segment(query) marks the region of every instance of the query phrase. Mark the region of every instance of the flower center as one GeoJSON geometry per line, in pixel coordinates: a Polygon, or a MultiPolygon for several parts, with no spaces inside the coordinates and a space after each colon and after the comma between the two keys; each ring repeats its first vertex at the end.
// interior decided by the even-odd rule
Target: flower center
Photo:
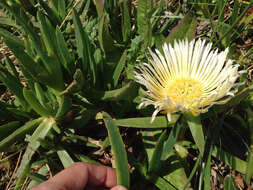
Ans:
{"type": "MultiPolygon", "coordinates": [[[[174,109],[178,109],[175,107],[183,107],[183,109],[188,109],[192,110],[198,106],[200,99],[203,94],[204,90],[204,88],[203,84],[199,81],[191,78],[186,78],[182,77],[174,80],[170,81],[164,89],[163,92],[163,96],[167,99],[174,105],[174,109]]],[[[176,111],[180,111],[178,110],[173,110],[176,111]]]]}

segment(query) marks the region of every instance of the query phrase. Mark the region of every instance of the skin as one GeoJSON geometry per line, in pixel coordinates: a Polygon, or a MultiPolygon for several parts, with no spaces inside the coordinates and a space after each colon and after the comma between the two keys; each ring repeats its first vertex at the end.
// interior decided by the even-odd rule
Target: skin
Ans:
{"type": "Polygon", "coordinates": [[[116,171],[112,168],[100,165],[85,163],[77,162],[79,163],[75,163],[69,167],[60,172],[56,175],[48,180],[32,188],[31,190],[107,190],[127,190],[124,186],[116,186],[117,180],[116,175],[116,171]]]}

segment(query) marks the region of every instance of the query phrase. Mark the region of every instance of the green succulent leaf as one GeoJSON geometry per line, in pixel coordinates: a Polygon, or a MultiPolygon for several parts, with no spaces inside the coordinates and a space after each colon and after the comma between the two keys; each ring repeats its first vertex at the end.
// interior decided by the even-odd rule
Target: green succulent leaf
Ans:
{"type": "Polygon", "coordinates": [[[195,31],[197,26],[197,20],[193,13],[189,12],[189,13],[185,15],[185,16],[179,24],[174,28],[172,30],[169,34],[167,38],[166,37],[166,41],[167,43],[171,43],[173,44],[175,40],[183,39],[187,38],[189,41],[193,39],[195,35],[195,31]]]}
{"type": "Polygon", "coordinates": [[[153,122],[151,124],[151,117],[130,118],[124,119],[118,119],[114,120],[115,124],[119,126],[126,127],[143,128],[158,129],[163,128],[172,127],[178,119],[179,117],[179,115],[175,114],[173,114],[171,118],[171,120],[169,123],[167,120],[164,116],[157,116],[153,122]]]}
{"type": "Polygon", "coordinates": [[[96,7],[97,13],[99,18],[101,18],[101,17],[103,13],[104,4],[103,1],[98,0],[94,0],[94,3],[96,7]]]}
{"type": "Polygon", "coordinates": [[[7,26],[5,25],[9,26],[14,27],[18,29],[20,29],[22,28],[18,25],[17,24],[12,18],[1,17],[0,20],[0,26],[7,26]]]}
{"type": "Polygon", "coordinates": [[[168,135],[166,130],[164,130],[162,134],[160,136],[155,146],[151,159],[149,164],[149,168],[148,171],[152,173],[157,173],[161,167],[162,161],[161,163],[161,158],[163,153],[163,149],[165,140],[168,138],[168,135]]]}
{"type": "Polygon", "coordinates": [[[183,161],[175,151],[172,151],[168,157],[168,161],[164,163],[159,171],[159,173],[160,173],[164,175],[162,177],[170,183],[174,188],[179,190],[183,189],[187,181],[188,177],[186,174],[186,168],[183,161]]]}
{"type": "Polygon", "coordinates": [[[0,66],[0,81],[5,84],[6,87],[10,89],[17,98],[22,106],[23,106],[24,110],[26,110],[28,109],[28,105],[23,95],[22,91],[23,85],[20,83],[19,78],[18,78],[10,73],[1,65],[0,66]]]}
{"type": "MultiPolygon", "coordinates": [[[[35,186],[41,183],[42,182],[47,180],[47,178],[45,176],[47,175],[49,167],[48,169],[47,165],[43,165],[38,171],[36,174],[40,176],[36,176],[36,178],[32,178],[32,180],[29,184],[27,188],[30,189],[35,186]]],[[[31,176],[30,175],[26,175],[29,176],[31,179],[31,176]]]]}
{"type": "Polygon", "coordinates": [[[66,95],[61,95],[63,96],[58,96],[57,98],[59,106],[59,107],[55,116],[57,118],[62,116],[68,111],[72,104],[71,103],[71,99],[66,95]]]}
{"type": "Polygon", "coordinates": [[[138,27],[137,31],[139,35],[143,35],[143,36],[145,35],[147,30],[148,30],[148,25],[147,8],[147,0],[140,0],[138,1],[137,18],[137,29],[138,27]]]}
{"type": "Polygon", "coordinates": [[[74,27],[76,39],[77,51],[79,56],[82,60],[82,68],[85,74],[90,72],[91,75],[93,80],[93,84],[95,84],[97,75],[96,66],[94,62],[94,59],[91,50],[91,45],[88,36],[84,30],[83,29],[81,21],[75,9],[73,9],[72,16],[73,17],[74,27]]]}
{"type": "Polygon", "coordinates": [[[250,183],[250,181],[253,175],[253,170],[252,166],[253,162],[253,112],[251,108],[250,107],[246,109],[247,114],[248,118],[248,123],[247,121],[249,131],[250,133],[250,146],[248,151],[247,162],[247,166],[245,179],[247,183],[250,183]]]}
{"type": "Polygon", "coordinates": [[[40,4],[46,12],[48,16],[48,17],[53,25],[56,26],[61,24],[61,22],[59,16],[56,14],[55,13],[53,10],[53,9],[50,8],[47,3],[42,0],[38,0],[40,4]]]}
{"type": "Polygon", "coordinates": [[[10,122],[6,124],[0,126],[0,141],[9,135],[14,131],[20,127],[20,122],[18,121],[14,121],[10,122]]]}
{"type": "Polygon", "coordinates": [[[58,1],[58,14],[62,21],[65,17],[66,15],[66,5],[65,1],[58,1]]]}
{"type": "Polygon", "coordinates": [[[26,123],[21,127],[20,127],[11,134],[5,138],[1,141],[0,142],[0,152],[3,151],[8,151],[9,146],[13,143],[19,140],[24,138],[26,134],[29,134],[36,129],[39,124],[41,123],[44,118],[40,118],[33,120],[26,123]]]}
{"type": "MultiPolygon", "coordinates": [[[[179,120],[179,117],[175,124],[170,133],[168,138],[164,143],[161,159],[163,160],[167,160],[170,153],[172,151],[175,144],[177,140],[180,130],[182,127],[182,126],[179,122],[180,118],[179,120]]],[[[169,122],[168,124],[170,124],[169,122]]]]}
{"type": "Polygon", "coordinates": [[[15,56],[19,61],[19,64],[21,64],[22,68],[25,73],[30,79],[31,76],[34,81],[38,80],[38,81],[55,89],[59,91],[62,91],[64,87],[61,70],[59,67],[59,65],[54,58],[46,57],[48,56],[44,55],[44,61],[45,65],[41,64],[40,62],[36,62],[25,52],[23,48],[18,45],[15,41],[8,40],[4,41],[6,42],[7,46],[11,49],[15,56]],[[54,80],[51,79],[54,78],[54,80]]]}
{"type": "Polygon", "coordinates": [[[253,163],[253,150],[251,149],[250,148],[247,158],[247,168],[245,174],[246,172],[246,176],[245,179],[247,183],[250,183],[250,181],[253,175],[253,171],[252,167],[253,163]]]}
{"type": "Polygon", "coordinates": [[[66,168],[73,164],[74,162],[73,160],[66,150],[59,150],[58,149],[57,154],[60,160],[64,167],[65,168],[66,168]]]}
{"type": "Polygon", "coordinates": [[[9,71],[12,76],[14,76],[18,81],[19,79],[19,74],[16,69],[14,64],[7,55],[5,58],[5,62],[7,70],[9,71]]]}
{"type": "Polygon", "coordinates": [[[124,52],[121,57],[119,62],[116,67],[113,74],[113,83],[114,87],[116,87],[118,83],[118,81],[120,77],[120,75],[122,72],[126,63],[127,57],[127,51],[124,51],[124,52]]]}
{"type": "Polygon", "coordinates": [[[15,175],[19,176],[23,173],[25,169],[31,162],[32,157],[37,149],[40,147],[40,141],[38,140],[42,139],[43,140],[47,135],[54,125],[56,125],[56,123],[54,119],[52,118],[44,118],[43,120],[34,132],[31,137],[30,141],[26,150],[22,158],[22,160],[20,166],[17,171],[17,174],[15,175]]]}
{"type": "Polygon", "coordinates": [[[0,36],[1,36],[6,39],[9,40],[11,40],[15,42],[16,44],[22,48],[24,48],[24,42],[16,36],[11,33],[8,31],[2,28],[0,28],[0,36]]]}
{"type": "MultiPolygon", "coordinates": [[[[20,25],[21,25],[24,30],[29,36],[34,43],[34,46],[39,46],[40,42],[39,37],[35,32],[31,26],[27,24],[26,20],[21,17],[19,13],[15,12],[15,9],[13,9],[5,3],[1,2],[0,1],[0,6],[1,6],[7,10],[14,16],[16,20],[19,24],[20,25]]],[[[40,48],[36,48],[38,49],[40,48]]]]}
{"type": "Polygon", "coordinates": [[[213,145],[211,145],[211,148],[209,150],[207,160],[205,164],[204,173],[204,187],[207,189],[211,189],[210,179],[211,175],[211,158],[213,149],[213,145]]]}
{"type": "MultiPolygon", "coordinates": [[[[37,184],[41,183],[47,180],[47,176],[46,178],[45,176],[38,173],[29,173],[26,175],[32,179],[32,180],[37,182],[37,184]]],[[[35,186],[34,184],[33,186],[35,186]]]]}
{"type": "Polygon", "coordinates": [[[131,33],[131,21],[130,17],[129,8],[130,1],[128,0],[123,0],[122,5],[122,13],[123,11],[122,18],[122,28],[121,26],[122,30],[123,40],[125,42],[129,40],[131,33]]]}
{"type": "Polygon", "coordinates": [[[128,188],[129,188],[130,183],[130,179],[128,167],[128,163],[126,151],[117,126],[116,126],[114,122],[111,118],[107,113],[103,112],[103,119],[108,132],[110,143],[111,141],[112,151],[114,155],[116,168],[117,176],[117,183],[118,185],[122,185],[128,188]]]}
{"type": "Polygon", "coordinates": [[[185,114],[186,119],[192,135],[195,142],[199,150],[201,155],[203,156],[204,155],[205,143],[204,135],[201,122],[200,116],[194,116],[190,114],[185,114]]]}
{"type": "Polygon", "coordinates": [[[137,96],[138,92],[138,88],[139,88],[137,84],[131,81],[124,86],[122,88],[109,91],[104,91],[90,90],[90,92],[86,92],[93,96],[92,99],[95,99],[105,101],[112,101],[127,100],[131,100],[135,98],[137,96]]]}
{"type": "Polygon", "coordinates": [[[161,190],[176,190],[176,189],[173,185],[163,178],[157,175],[153,174],[149,176],[148,175],[148,180],[151,182],[157,187],[161,190]]]}
{"type": "Polygon", "coordinates": [[[42,88],[40,84],[36,82],[34,83],[34,87],[36,95],[36,96],[41,106],[42,105],[46,110],[48,107],[48,103],[47,105],[48,101],[45,95],[45,93],[42,88]]]}
{"type": "Polygon", "coordinates": [[[49,117],[47,116],[51,116],[55,115],[51,112],[51,110],[46,107],[42,106],[39,101],[36,97],[36,96],[32,90],[29,90],[25,88],[24,87],[23,92],[24,96],[27,101],[32,108],[33,109],[40,115],[42,116],[49,117]]]}
{"type": "Polygon", "coordinates": [[[49,56],[51,56],[55,55],[56,51],[56,43],[55,38],[56,38],[54,29],[53,28],[51,24],[45,16],[40,12],[38,12],[38,16],[37,16],[40,23],[40,27],[42,36],[44,42],[49,56]]]}
{"type": "Polygon", "coordinates": [[[27,164],[20,175],[19,176],[19,177],[16,182],[14,190],[21,190],[24,183],[26,179],[28,173],[29,173],[31,166],[30,164],[27,164]]]}
{"type": "Polygon", "coordinates": [[[94,160],[93,160],[87,156],[80,154],[75,154],[75,156],[79,161],[89,163],[96,164],[100,164],[100,163],[94,160]]]}
{"type": "Polygon", "coordinates": [[[231,176],[229,176],[225,178],[224,185],[224,190],[237,190],[238,189],[235,182],[234,178],[231,176]]]}
{"type": "Polygon", "coordinates": [[[117,49],[115,45],[114,44],[114,40],[111,34],[110,35],[109,26],[110,21],[107,14],[103,14],[99,22],[98,35],[99,45],[100,43],[101,48],[107,57],[110,56],[111,53],[117,51],[117,49]]]}
{"type": "Polygon", "coordinates": [[[64,39],[64,37],[59,28],[58,26],[56,29],[57,51],[57,52],[59,56],[60,61],[63,66],[68,72],[69,76],[73,76],[72,75],[74,72],[75,66],[73,57],[69,52],[67,45],[64,39]]]}

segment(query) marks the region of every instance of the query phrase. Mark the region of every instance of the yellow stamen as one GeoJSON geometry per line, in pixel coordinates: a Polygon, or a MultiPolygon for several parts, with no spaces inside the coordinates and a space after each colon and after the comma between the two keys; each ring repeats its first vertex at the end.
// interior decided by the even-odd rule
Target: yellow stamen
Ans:
{"type": "MultiPolygon", "coordinates": [[[[197,105],[197,104],[196,100],[200,100],[201,96],[202,96],[204,91],[204,87],[202,83],[199,81],[191,78],[187,78],[181,77],[183,78],[178,78],[169,82],[161,92],[162,97],[164,97],[164,99],[170,98],[170,101],[174,103],[174,108],[175,109],[175,105],[181,105],[185,108],[191,110],[195,109],[197,105]]],[[[174,112],[179,110],[172,110],[174,112]]]]}

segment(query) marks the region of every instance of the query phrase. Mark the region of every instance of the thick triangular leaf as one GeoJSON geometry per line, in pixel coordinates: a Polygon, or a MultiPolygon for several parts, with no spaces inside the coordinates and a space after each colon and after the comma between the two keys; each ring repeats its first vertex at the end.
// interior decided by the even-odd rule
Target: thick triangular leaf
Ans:
{"type": "Polygon", "coordinates": [[[116,45],[115,47],[114,45],[114,40],[111,35],[109,29],[110,19],[109,21],[108,15],[105,14],[104,13],[99,22],[98,34],[98,38],[101,48],[107,57],[110,56],[111,53],[117,51],[116,45]]]}
{"type": "Polygon", "coordinates": [[[149,176],[148,175],[148,180],[151,182],[157,187],[161,190],[177,190],[177,188],[173,186],[173,185],[163,178],[157,175],[153,174],[149,176]]]}
{"type": "Polygon", "coordinates": [[[46,47],[47,51],[49,56],[51,56],[55,55],[56,51],[56,43],[55,38],[56,40],[55,31],[50,23],[46,17],[40,12],[38,12],[38,16],[37,16],[40,23],[40,27],[42,38],[46,47]]]}
{"type": "MultiPolygon", "coordinates": [[[[38,170],[37,174],[41,175],[41,176],[45,176],[47,175],[49,170],[48,165],[44,165],[38,170]]],[[[30,189],[35,186],[42,182],[43,178],[41,177],[40,176],[40,180],[34,179],[32,179],[32,180],[29,184],[27,188],[28,189],[30,189]]],[[[47,178],[44,180],[45,181],[47,178]]]]}
{"type": "Polygon", "coordinates": [[[26,124],[21,127],[20,127],[16,130],[10,135],[5,138],[1,141],[0,142],[0,152],[5,151],[7,151],[9,146],[13,143],[19,140],[24,138],[26,134],[30,134],[39,124],[40,123],[41,123],[44,118],[38,118],[38,119],[27,122],[26,124]]]}
{"type": "Polygon", "coordinates": [[[124,42],[128,40],[129,40],[131,32],[131,23],[129,11],[129,7],[130,1],[128,0],[123,0],[122,5],[122,13],[123,11],[122,18],[122,27],[121,25],[122,30],[123,40],[124,42]]]}
{"type": "Polygon", "coordinates": [[[147,0],[140,0],[138,1],[137,14],[137,30],[138,34],[143,36],[145,35],[148,28],[148,24],[147,11],[147,0]]]}
{"type": "Polygon", "coordinates": [[[48,68],[44,67],[41,63],[37,62],[36,62],[26,53],[22,47],[18,46],[15,42],[10,40],[6,40],[6,42],[7,46],[11,49],[15,56],[19,61],[19,63],[23,68],[26,73],[35,81],[38,80],[42,83],[51,87],[57,90],[62,91],[64,87],[63,80],[61,79],[62,75],[61,76],[61,71],[58,69],[57,64],[53,58],[45,57],[44,64],[46,61],[46,66],[48,66],[48,68]],[[54,80],[51,79],[54,78],[54,80]]]}
{"type": "Polygon", "coordinates": [[[42,0],[39,0],[40,5],[41,5],[46,12],[48,16],[48,17],[53,25],[56,26],[61,24],[61,22],[59,16],[56,14],[55,13],[53,10],[53,9],[50,8],[47,3],[42,0]]]}
{"type": "Polygon", "coordinates": [[[167,161],[163,163],[162,167],[159,171],[159,174],[177,189],[180,190],[182,190],[187,181],[187,177],[183,163],[180,157],[173,151],[172,151],[169,156],[167,161]]]}
{"type": "Polygon", "coordinates": [[[31,90],[29,90],[25,88],[24,87],[23,92],[24,96],[27,101],[30,105],[39,115],[47,117],[49,116],[53,116],[54,114],[51,110],[44,106],[40,104],[40,103],[36,97],[33,91],[31,90]]]}
{"type": "Polygon", "coordinates": [[[170,132],[168,139],[164,142],[164,143],[161,159],[164,160],[168,159],[168,157],[171,151],[172,151],[175,144],[177,140],[178,135],[182,126],[181,125],[178,120],[177,121],[174,126],[170,132]]]}
{"type": "Polygon", "coordinates": [[[23,185],[24,185],[28,172],[29,173],[31,166],[30,162],[29,165],[28,163],[20,174],[16,181],[14,190],[21,190],[23,185]]]}
{"type": "Polygon", "coordinates": [[[109,91],[99,91],[91,89],[86,92],[86,94],[89,94],[92,99],[106,101],[114,101],[127,100],[131,100],[135,98],[138,94],[138,88],[139,88],[137,84],[131,81],[124,86],[122,88],[109,91]]]}
{"type": "Polygon", "coordinates": [[[0,143],[1,141],[1,140],[9,135],[14,131],[20,126],[20,122],[18,121],[14,121],[10,122],[6,124],[0,126],[0,143]]]}
{"type": "Polygon", "coordinates": [[[2,28],[0,28],[0,36],[1,36],[6,39],[10,40],[15,41],[16,44],[21,47],[24,48],[24,42],[16,36],[11,33],[8,31],[2,28]]]}
{"type": "Polygon", "coordinates": [[[113,76],[113,84],[115,88],[117,86],[120,75],[123,70],[125,63],[126,65],[127,55],[127,51],[124,51],[124,52],[121,57],[120,60],[117,65],[114,71],[113,76]]]}
{"type": "Polygon", "coordinates": [[[63,35],[60,30],[58,26],[56,29],[56,33],[57,49],[58,50],[57,52],[59,56],[60,61],[63,66],[68,72],[69,76],[73,77],[72,76],[73,72],[74,73],[75,66],[73,56],[69,53],[66,42],[65,41],[63,35]]]}
{"type": "Polygon", "coordinates": [[[65,168],[66,168],[73,164],[74,162],[73,160],[66,150],[59,150],[58,149],[57,154],[61,162],[64,167],[65,168]]]}
{"type": "Polygon", "coordinates": [[[19,73],[18,73],[16,68],[14,64],[9,58],[7,55],[5,58],[5,62],[7,70],[11,73],[12,77],[13,75],[18,81],[19,79],[19,73]]]}
{"type": "Polygon", "coordinates": [[[9,26],[14,27],[18,29],[20,29],[22,28],[18,25],[17,24],[15,21],[10,18],[2,17],[0,19],[0,27],[1,25],[6,26],[6,25],[9,26]]]}
{"type": "Polygon", "coordinates": [[[122,141],[118,127],[116,126],[114,122],[111,118],[107,113],[103,112],[103,119],[105,123],[105,125],[107,129],[112,148],[112,152],[114,156],[116,169],[117,175],[117,183],[118,185],[122,185],[128,188],[129,188],[130,183],[130,179],[128,167],[128,163],[127,156],[123,141],[122,141]]]}
{"type": "Polygon", "coordinates": [[[185,16],[178,25],[174,28],[172,30],[169,34],[167,38],[166,37],[166,41],[167,43],[171,43],[173,44],[175,40],[183,39],[187,38],[189,41],[193,39],[194,38],[197,24],[197,20],[193,13],[189,12],[189,13],[185,15],[185,16]]]}
{"type": "Polygon", "coordinates": [[[234,178],[230,176],[227,176],[224,181],[224,190],[237,190],[238,189],[235,182],[234,178]]]}
{"type": "Polygon", "coordinates": [[[204,135],[201,122],[200,116],[194,116],[190,114],[185,114],[186,119],[191,132],[193,138],[199,150],[201,155],[203,156],[204,154],[205,142],[204,135]]]}
{"type": "Polygon", "coordinates": [[[160,136],[157,142],[156,143],[151,159],[149,164],[149,168],[148,171],[150,172],[154,172],[154,173],[158,172],[160,168],[162,163],[161,160],[161,159],[163,152],[164,143],[168,136],[167,132],[165,129],[162,134],[160,136]]]}
{"type": "Polygon", "coordinates": [[[12,92],[17,98],[20,102],[20,103],[23,107],[25,111],[26,110],[28,109],[28,105],[24,98],[22,91],[23,87],[24,86],[20,83],[19,79],[9,73],[4,67],[0,65],[0,81],[8,88],[12,91],[12,92]]]}
{"type": "Polygon", "coordinates": [[[165,116],[157,116],[153,122],[151,124],[151,117],[130,118],[124,119],[118,119],[114,121],[116,124],[116,125],[124,127],[144,128],[157,128],[157,129],[161,128],[172,127],[178,119],[179,115],[173,114],[170,122],[168,122],[165,116]]]}
{"type": "Polygon", "coordinates": [[[40,147],[40,143],[39,141],[40,139],[44,139],[48,133],[56,123],[54,119],[52,118],[44,118],[44,119],[38,127],[34,132],[29,143],[27,148],[22,158],[22,160],[19,168],[17,172],[17,176],[20,176],[28,165],[29,165],[36,150],[40,147]]]}
{"type": "Polygon", "coordinates": [[[74,8],[72,14],[74,25],[75,35],[76,39],[77,51],[79,56],[82,60],[82,67],[83,71],[85,74],[90,72],[91,75],[93,79],[93,84],[97,83],[96,82],[97,73],[96,66],[94,60],[94,58],[91,52],[91,44],[87,34],[83,29],[81,21],[75,9],[74,8]],[[89,71],[88,69],[89,67],[89,71]]]}

